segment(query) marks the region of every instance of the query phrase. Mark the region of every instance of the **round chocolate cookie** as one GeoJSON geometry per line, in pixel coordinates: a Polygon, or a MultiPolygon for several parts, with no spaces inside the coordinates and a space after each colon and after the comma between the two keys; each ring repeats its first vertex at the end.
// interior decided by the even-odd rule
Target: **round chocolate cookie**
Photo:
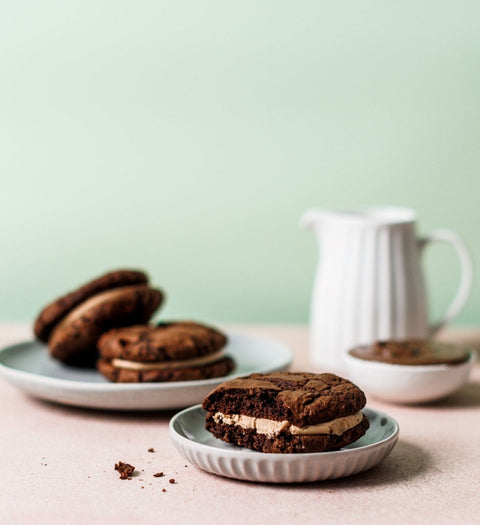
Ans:
{"type": "Polygon", "coordinates": [[[227,375],[234,367],[233,360],[222,353],[227,340],[226,336],[214,328],[189,321],[181,322],[162,323],[157,326],[134,326],[112,330],[102,335],[97,344],[101,359],[97,363],[98,370],[111,381],[120,382],[149,382],[195,380],[227,375]]]}
{"type": "Polygon", "coordinates": [[[132,286],[124,286],[101,292],[87,299],[67,314],[52,331],[48,341],[48,345],[52,356],[68,363],[76,363],[81,362],[97,355],[96,344],[101,335],[112,328],[147,322],[163,300],[163,295],[161,291],[151,288],[147,285],[136,285],[132,286]]]}
{"type": "Polygon", "coordinates": [[[37,338],[44,342],[48,342],[49,337],[52,330],[60,321],[64,317],[74,308],[90,297],[104,291],[123,286],[128,286],[147,283],[148,279],[144,272],[124,269],[113,271],[93,280],[73,291],[63,296],[58,298],[49,304],[41,311],[36,320],[34,326],[34,333],[37,338]]]}
{"type": "Polygon", "coordinates": [[[160,323],[156,326],[133,326],[112,330],[104,334],[98,342],[98,348],[102,357],[112,359],[116,358],[144,362],[159,362],[190,359],[211,354],[218,351],[226,345],[227,339],[225,335],[217,330],[208,326],[190,321],[160,323]]]}
{"type": "Polygon", "coordinates": [[[246,377],[234,379],[220,385],[205,398],[202,407],[207,411],[206,428],[218,438],[230,443],[268,453],[295,453],[318,452],[339,449],[356,440],[364,434],[369,426],[368,420],[361,411],[366,402],[365,395],[356,385],[345,379],[332,374],[292,373],[277,372],[268,374],[252,374],[246,377]]]}
{"type": "Polygon", "coordinates": [[[369,345],[360,346],[349,351],[349,354],[359,359],[399,365],[408,365],[413,366],[447,364],[452,365],[463,363],[470,358],[470,350],[461,346],[435,341],[423,340],[390,341],[381,341],[375,342],[369,345]]]}

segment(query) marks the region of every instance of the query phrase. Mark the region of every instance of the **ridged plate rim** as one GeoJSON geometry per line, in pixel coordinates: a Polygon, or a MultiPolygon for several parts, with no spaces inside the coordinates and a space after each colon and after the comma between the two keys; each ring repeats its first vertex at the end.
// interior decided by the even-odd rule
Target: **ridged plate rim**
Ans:
{"type": "MultiPolygon", "coordinates": [[[[298,483],[338,478],[357,473],[371,468],[383,460],[393,449],[399,437],[399,426],[396,420],[386,413],[370,408],[363,409],[370,422],[374,416],[381,419],[385,418],[392,428],[388,436],[372,443],[353,448],[345,448],[338,451],[298,454],[267,454],[238,447],[222,448],[214,446],[186,437],[180,433],[176,427],[185,416],[195,411],[205,412],[200,405],[194,405],[176,414],[170,421],[169,426],[170,436],[177,451],[186,459],[202,469],[217,475],[248,481],[256,481],[276,483],[298,483]],[[296,478],[284,473],[274,479],[266,472],[257,474],[251,469],[250,475],[235,475],[234,470],[238,464],[242,465],[244,470],[254,466],[260,468],[264,465],[280,464],[287,468],[293,464],[303,465],[308,470],[307,474],[300,475],[296,478]],[[220,472],[205,467],[205,463],[201,464],[190,456],[190,452],[198,455],[204,462],[210,459],[221,460],[220,472]],[[365,465],[361,468],[348,473],[349,462],[355,461],[364,458],[365,465]],[[327,470],[327,462],[332,471],[332,476],[323,477],[321,469],[323,465],[327,470]],[[344,468],[333,475],[334,466],[341,467],[342,461],[344,468]],[[225,461],[230,461],[230,466],[225,461]],[[236,466],[232,467],[234,461],[236,466]],[[315,470],[319,471],[317,476],[315,470]]],[[[221,440],[214,440],[222,444],[221,440]]]]}

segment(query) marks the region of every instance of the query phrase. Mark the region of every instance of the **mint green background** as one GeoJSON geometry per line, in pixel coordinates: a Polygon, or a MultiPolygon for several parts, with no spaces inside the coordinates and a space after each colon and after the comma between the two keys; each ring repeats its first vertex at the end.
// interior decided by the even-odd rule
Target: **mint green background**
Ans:
{"type": "MultiPolygon", "coordinates": [[[[221,321],[307,321],[317,250],[313,237],[298,228],[298,219],[311,206],[394,204],[417,208],[422,233],[437,227],[451,227],[467,240],[477,261],[480,254],[480,2],[475,1],[331,2],[227,1],[49,1],[3,2],[0,8],[0,319],[30,319],[46,301],[91,277],[118,266],[143,266],[169,295],[163,314],[221,321]]],[[[455,291],[459,265],[450,249],[433,247],[426,258],[432,315],[439,316],[455,291]]],[[[458,322],[478,323],[479,283],[458,322]]]]}

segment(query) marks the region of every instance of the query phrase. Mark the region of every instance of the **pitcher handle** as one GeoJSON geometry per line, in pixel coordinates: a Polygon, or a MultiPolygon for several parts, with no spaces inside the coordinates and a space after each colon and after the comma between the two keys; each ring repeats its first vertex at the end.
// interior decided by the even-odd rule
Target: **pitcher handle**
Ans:
{"type": "Polygon", "coordinates": [[[463,308],[470,294],[473,280],[473,262],[469,251],[466,245],[460,237],[451,230],[444,229],[435,230],[429,235],[419,240],[420,249],[424,248],[429,244],[433,242],[444,242],[452,245],[456,252],[460,263],[461,271],[460,281],[458,290],[446,313],[442,319],[429,327],[430,336],[435,335],[439,330],[456,317],[463,308]]]}

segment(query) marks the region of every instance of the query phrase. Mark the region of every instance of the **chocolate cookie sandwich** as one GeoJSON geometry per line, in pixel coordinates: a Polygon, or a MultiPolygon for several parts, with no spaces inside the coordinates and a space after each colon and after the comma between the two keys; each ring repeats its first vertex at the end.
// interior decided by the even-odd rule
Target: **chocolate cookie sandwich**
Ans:
{"type": "Polygon", "coordinates": [[[52,356],[66,363],[82,365],[94,363],[97,356],[96,343],[101,334],[115,327],[127,326],[147,322],[163,300],[162,292],[149,286],[146,274],[140,271],[126,270],[117,270],[104,275],[55,300],[44,308],[40,313],[34,324],[34,333],[37,338],[47,343],[52,356]]]}
{"type": "Polygon", "coordinates": [[[103,335],[98,342],[100,357],[96,367],[108,380],[115,382],[157,382],[197,380],[224,376],[234,368],[234,361],[223,353],[227,340],[226,336],[216,329],[194,322],[184,321],[163,323],[156,326],[136,326],[111,330],[103,335]]]}
{"type": "Polygon", "coordinates": [[[355,441],[365,433],[369,426],[368,420],[361,410],[366,404],[365,395],[359,388],[349,381],[333,374],[291,373],[276,372],[267,374],[254,374],[222,383],[204,399],[202,406],[207,412],[206,421],[206,429],[219,439],[240,446],[267,453],[299,453],[320,452],[339,449],[355,441]]]}

